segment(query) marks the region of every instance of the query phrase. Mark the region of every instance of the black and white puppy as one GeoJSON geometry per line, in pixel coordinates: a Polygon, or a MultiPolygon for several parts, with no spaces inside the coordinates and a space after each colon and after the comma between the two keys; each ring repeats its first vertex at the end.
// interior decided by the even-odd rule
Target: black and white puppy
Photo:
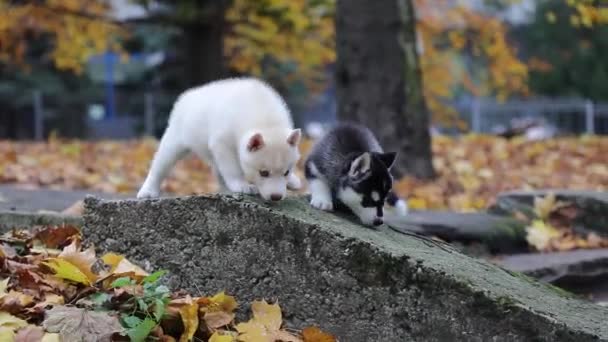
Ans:
{"type": "Polygon", "coordinates": [[[384,223],[385,211],[393,215],[407,215],[407,203],[396,196],[392,189],[393,180],[390,170],[394,163],[396,156],[395,152],[384,153],[379,143],[371,131],[364,126],[352,123],[340,123],[327,132],[322,138],[315,143],[305,163],[305,174],[311,194],[311,206],[326,211],[331,211],[338,207],[344,206],[357,215],[363,224],[376,226],[384,223]]]}

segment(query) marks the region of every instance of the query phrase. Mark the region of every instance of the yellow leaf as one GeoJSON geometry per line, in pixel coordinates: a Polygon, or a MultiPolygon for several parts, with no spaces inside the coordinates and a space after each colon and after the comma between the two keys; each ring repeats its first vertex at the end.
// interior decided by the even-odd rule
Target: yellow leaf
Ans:
{"type": "Polygon", "coordinates": [[[263,324],[268,330],[273,331],[279,330],[282,324],[282,313],[278,303],[273,304],[269,304],[264,300],[260,301],[254,301],[251,306],[253,314],[254,319],[259,322],[263,324]]]}
{"type": "Polygon", "coordinates": [[[238,341],[247,342],[274,342],[269,334],[265,328],[262,324],[253,319],[248,322],[244,323],[240,323],[235,327],[239,333],[238,341]]]}
{"type": "Polygon", "coordinates": [[[0,328],[5,328],[15,330],[22,328],[28,325],[26,321],[12,315],[6,312],[0,312],[0,328]]]}
{"type": "Polygon", "coordinates": [[[106,264],[112,267],[110,271],[112,272],[124,258],[124,256],[114,253],[108,253],[104,255],[103,255],[101,259],[106,264]]]}
{"type": "Polygon", "coordinates": [[[271,305],[264,300],[260,301],[253,301],[252,306],[253,317],[249,322],[237,324],[236,328],[239,333],[239,341],[252,342],[273,342],[279,340],[289,342],[298,342],[301,340],[285,331],[280,330],[282,323],[282,315],[280,307],[277,303],[271,305]]]}
{"type": "Polygon", "coordinates": [[[68,246],[64,248],[61,254],[57,257],[68,262],[79,269],[81,273],[85,275],[89,281],[89,283],[93,283],[97,280],[98,276],[92,272],[91,268],[96,261],[96,257],[94,248],[92,246],[86,250],[80,252],[80,245],[78,241],[74,241],[68,246]]]}
{"type": "Polygon", "coordinates": [[[543,251],[548,249],[552,240],[559,237],[561,234],[558,230],[540,220],[534,220],[531,226],[527,227],[526,230],[527,234],[526,239],[530,245],[535,247],[538,251],[543,251]]]}
{"type": "Polygon", "coordinates": [[[233,296],[227,295],[222,291],[210,298],[210,300],[214,306],[218,307],[222,311],[224,311],[228,313],[232,313],[238,306],[238,304],[233,296]]]}
{"type": "Polygon", "coordinates": [[[556,205],[556,198],[554,193],[550,193],[543,198],[534,198],[534,210],[538,218],[542,220],[546,220],[553,209],[556,205]]]}
{"type": "Polygon", "coordinates": [[[209,342],[234,342],[236,341],[233,335],[229,334],[221,334],[220,332],[216,331],[211,336],[209,340],[209,342]]]}
{"type": "Polygon", "coordinates": [[[0,298],[1,298],[6,294],[9,280],[11,279],[9,278],[3,279],[5,280],[0,281],[0,298]]]}
{"type": "Polygon", "coordinates": [[[42,339],[41,342],[61,342],[60,337],[61,336],[57,333],[45,333],[45,334],[42,339]]]}
{"type": "Polygon", "coordinates": [[[13,329],[5,327],[0,327],[0,341],[14,341],[16,335],[13,329]]]}
{"type": "Polygon", "coordinates": [[[188,296],[189,301],[184,305],[180,309],[180,314],[184,327],[184,331],[180,338],[179,342],[184,342],[191,341],[195,333],[198,328],[199,323],[198,314],[198,304],[194,301],[188,296]]]}
{"type": "Polygon", "coordinates": [[[9,293],[1,295],[3,296],[0,299],[0,307],[7,311],[12,312],[15,310],[20,310],[28,306],[33,303],[34,299],[33,297],[18,291],[11,290],[9,293]]]}
{"type": "Polygon", "coordinates": [[[91,285],[91,281],[89,279],[79,268],[67,261],[63,259],[57,258],[52,258],[45,262],[42,263],[55,271],[57,277],[86,285],[91,285]]]}
{"type": "Polygon", "coordinates": [[[123,256],[118,254],[112,253],[107,253],[101,258],[104,263],[110,266],[110,270],[108,274],[104,275],[106,279],[113,278],[111,279],[127,276],[137,281],[139,281],[149,275],[148,273],[138,266],[132,263],[127,259],[123,256]]]}

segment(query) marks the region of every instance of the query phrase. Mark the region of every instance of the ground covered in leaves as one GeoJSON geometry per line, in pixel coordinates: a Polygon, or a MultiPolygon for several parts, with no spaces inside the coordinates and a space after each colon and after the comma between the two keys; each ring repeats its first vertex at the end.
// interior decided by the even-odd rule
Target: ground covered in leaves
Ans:
{"type": "Polygon", "coordinates": [[[34,342],[75,341],[199,341],[222,342],[242,341],[247,342],[328,342],[337,341],[334,337],[312,326],[298,331],[283,329],[281,309],[277,303],[270,304],[263,300],[251,303],[251,320],[236,324],[235,311],[238,305],[234,297],[221,292],[211,296],[196,297],[182,291],[172,291],[161,283],[164,270],[149,274],[120,255],[109,253],[98,258],[93,248],[82,249],[79,230],[69,226],[58,227],[41,227],[34,231],[12,231],[0,236],[0,341],[34,342]]]}
{"type": "MultiPolygon", "coordinates": [[[[569,137],[535,142],[517,138],[509,140],[500,137],[477,135],[467,135],[457,138],[441,136],[434,137],[433,146],[434,164],[439,175],[435,181],[425,182],[411,178],[400,179],[395,186],[400,195],[408,196],[410,207],[420,209],[449,209],[457,211],[474,211],[486,208],[499,192],[508,190],[549,188],[603,190],[608,190],[608,165],[605,160],[608,150],[608,137],[591,136],[569,137]]],[[[149,139],[128,141],[105,141],[97,142],[69,141],[52,138],[46,143],[33,143],[0,141],[0,183],[17,183],[31,187],[47,187],[61,189],[88,189],[107,192],[134,193],[142,183],[157,145],[157,141],[149,139]]],[[[208,167],[194,157],[188,157],[180,162],[163,185],[163,190],[168,193],[184,195],[217,191],[217,185],[208,167]]],[[[310,147],[311,141],[306,141],[301,145],[304,155],[310,147]]]]}

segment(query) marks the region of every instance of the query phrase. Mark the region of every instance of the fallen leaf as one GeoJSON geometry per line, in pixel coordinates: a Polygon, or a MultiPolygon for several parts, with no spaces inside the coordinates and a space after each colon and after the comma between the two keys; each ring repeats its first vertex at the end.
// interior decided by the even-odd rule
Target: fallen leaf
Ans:
{"type": "Polygon", "coordinates": [[[97,280],[98,276],[92,272],[91,268],[96,261],[95,251],[93,246],[84,251],[80,251],[80,245],[78,241],[73,241],[71,244],[64,248],[62,252],[57,258],[67,261],[78,268],[81,272],[81,273],[85,275],[89,281],[89,283],[93,283],[97,280]]]}
{"type": "Polygon", "coordinates": [[[10,278],[3,279],[5,280],[0,281],[0,298],[2,298],[7,292],[8,284],[10,280],[10,278]]]}
{"type": "Polygon", "coordinates": [[[67,225],[62,226],[49,226],[35,233],[34,239],[40,241],[46,248],[53,249],[63,247],[69,244],[74,237],[80,235],[80,232],[78,228],[73,226],[67,225]]]}
{"type": "Polygon", "coordinates": [[[112,272],[112,275],[121,277],[128,276],[134,280],[139,281],[148,276],[148,273],[138,266],[131,263],[128,259],[123,259],[112,272]]]}
{"type": "Polygon", "coordinates": [[[272,331],[278,331],[282,324],[282,313],[278,303],[273,304],[269,304],[264,300],[260,301],[254,301],[251,306],[253,314],[254,319],[265,326],[267,330],[272,331]]]}
{"type": "Polygon", "coordinates": [[[534,220],[531,226],[526,227],[526,233],[527,231],[526,239],[530,245],[540,251],[546,251],[550,246],[552,240],[560,237],[561,233],[553,227],[544,223],[543,221],[539,220],[534,220]]]}
{"type": "Polygon", "coordinates": [[[40,342],[44,335],[44,331],[41,327],[30,325],[20,330],[16,334],[14,342],[40,342]]]}
{"type": "Polygon", "coordinates": [[[222,333],[218,331],[215,331],[211,336],[209,340],[209,342],[236,342],[235,338],[232,334],[228,333],[222,333]]]}
{"type": "Polygon", "coordinates": [[[234,320],[235,314],[233,313],[228,313],[224,311],[213,311],[211,312],[206,312],[203,317],[206,324],[210,329],[216,329],[225,326],[229,324],[234,320]]]}
{"type": "Polygon", "coordinates": [[[0,257],[7,258],[14,258],[17,254],[14,248],[8,244],[2,243],[0,245],[0,257]]]}
{"type": "Polygon", "coordinates": [[[111,273],[124,258],[122,255],[114,253],[105,253],[101,258],[103,262],[107,265],[111,267],[110,271],[111,273]]]}
{"type": "Polygon", "coordinates": [[[306,342],[337,342],[336,338],[332,335],[324,332],[316,327],[308,327],[303,329],[302,333],[303,341],[306,342]]]}
{"type": "Polygon", "coordinates": [[[569,229],[573,227],[574,221],[579,215],[579,209],[577,205],[573,203],[563,203],[559,205],[556,205],[550,213],[546,221],[553,226],[559,229],[569,229]]]}
{"type": "Polygon", "coordinates": [[[132,263],[127,259],[123,256],[118,254],[112,253],[107,253],[101,258],[104,263],[111,267],[108,273],[104,275],[104,280],[108,279],[112,279],[122,277],[128,277],[137,281],[141,281],[149,275],[148,273],[138,266],[132,263]]]}
{"type": "Polygon", "coordinates": [[[209,299],[212,305],[210,308],[212,310],[220,310],[228,313],[232,313],[238,306],[238,304],[233,296],[227,295],[226,295],[224,291],[218,293],[209,299]]]}
{"type": "Polygon", "coordinates": [[[124,331],[117,318],[105,312],[96,312],[74,307],[62,306],[56,306],[46,312],[43,326],[48,333],[59,333],[61,341],[74,341],[93,342],[98,341],[103,338],[107,338],[117,332],[124,331]]]}
{"type": "Polygon", "coordinates": [[[28,326],[28,324],[26,321],[14,316],[7,312],[4,312],[0,311],[0,328],[4,328],[11,329],[14,331],[20,328],[22,328],[28,326]]]}
{"type": "Polygon", "coordinates": [[[62,342],[60,339],[60,335],[57,333],[45,333],[41,341],[39,342],[62,342]]]}
{"type": "Polygon", "coordinates": [[[236,324],[236,329],[239,333],[238,341],[246,342],[274,342],[274,339],[272,339],[272,333],[268,332],[264,325],[257,322],[252,319],[248,322],[236,324]]]}
{"type": "Polygon", "coordinates": [[[51,258],[46,262],[42,263],[54,271],[56,277],[72,281],[86,285],[91,285],[91,281],[87,275],[82,272],[78,267],[72,264],[68,261],[63,259],[57,258],[51,258]]]}
{"type": "Polygon", "coordinates": [[[549,193],[547,196],[534,198],[534,209],[535,213],[539,219],[543,220],[547,219],[549,214],[555,205],[556,202],[554,193],[549,193]]]}
{"type": "Polygon", "coordinates": [[[0,310],[2,310],[14,314],[20,313],[22,311],[33,303],[33,297],[17,291],[11,290],[7,294],[3,294],[0,300],[0,310]]]}
{"type": "Polygon", "coordinates": [[[14,341],[16,335],[13,329],[5,327],[1,327],[0,325],[0,341],[14,341]]]}
{"type": "Polygon", "coordinates": [[[278,304],[268,304],[265,300],[252,302],[252,307],[253,318],[249,321],[244,323],[240,323],[235,327],[239,333],[239,340],[247,342],[273,342],[277,340],[288,342],[298,342],[302,340],[285,331],[280,330],[282,323],[282,315],[281,310],[278,304]]]}
{"type": "Polygon", "coordinates": [[[36,273],[31,270],[23,269],[18,270],[13,274],[16,281],[15,282],[20,289],[28,289],[37,294],[43,291],[51,291],[52,287],[47,284],[44,280],[43,277],[36,273]]]}
{"type": "Polygon", "coordinates": [[[180,338],[179,342],[186,342],[192,340],[195,333],[198,328],[199,323],[198,314],[198,304],[194,301],[188,296],[190,302],[180,307],[180,314],[184,327],[184,331],[180,338]]]}

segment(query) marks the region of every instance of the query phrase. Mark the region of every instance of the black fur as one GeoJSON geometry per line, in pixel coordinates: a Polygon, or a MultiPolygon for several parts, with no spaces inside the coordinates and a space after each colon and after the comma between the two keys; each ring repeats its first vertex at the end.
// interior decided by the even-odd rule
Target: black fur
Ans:
{"type": "Polygon", "coordinates": [[[338,198],[339,191],[350,187],[362,197],[360,205],[366,208],[377,208],[376,216],[382,219],[384,203],[394,206],[399,199],[392,191],[393,178],[390,172],[390,168],[393,164],[397,153],[384,153],[379,143],[370,130],[362,125],[350,123],[340,123],[325,134],[314,146],[305,163],[305,177],[310,181],[319,178],[329,186],[335,208],[343,207],[338,198]],[[365,153],[369,153],[369,167],[364,173],[359,173],[353,162],[365,153]],[[377,199],[372,198],[374,191],[378,194],[377,199]],[[349,174],[355,167],[355,174],[349,174]]]}

